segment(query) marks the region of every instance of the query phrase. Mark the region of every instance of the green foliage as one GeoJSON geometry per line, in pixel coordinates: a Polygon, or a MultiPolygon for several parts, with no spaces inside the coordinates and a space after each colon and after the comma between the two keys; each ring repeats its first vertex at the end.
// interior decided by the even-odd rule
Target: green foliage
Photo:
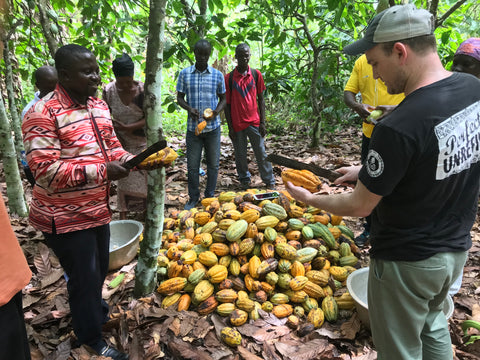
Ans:
{"type": "MultiPolygon", "coordinates": [[[[177,106],[175,88],[178,71],[194,62],[192,47],[197,40],[203,37],[209,39],[213,47],[211,62],[226,56],[232,57],[236,44],[247,41],[252,49],[251,65],[262,71],[267,88],[267,100],[270,131],[277,133],[290,129],[311,134],[314,121],[320,120],[322,131],[327,132],[351,122],[351,113],[343,103],[343,87],[352,69],[355,58],[343,55],[341,51],[345,45],[360,37],[376,10],[373,2],[362,2],[343,0],[250,0],[247,5],[242,0],[203,0],[174,0],[167,3],[165,36],[162,105],[165,131],[175,133],[184,133],[186,125],[186,112],[177,106]],[[320,114],[315,114],[313,108],[320,109],[320,114]]],[[[148,0],[106,0],[94,2],[86,0],[51,0],[47,14],[52,24],[51,29],[61,45],[73,42],[87,46],[96,54],[105,84],[112,78],[111,61],[124,51],[130,54],[138,65],[136,78],[143,79],[148,20],[148,0]]],[[[52,63],[42,30],[38,23],[38,0],[13,0],[6,26],[16,35],[11,37],[9,45],[14,50],[17,61],[17,75],[24,81],[25,99],[29,99],[32,92],[31,73],[41,65],[52,63]]],[[[443,22],[436,30],[441,58],[448,69],[457,46],[465,39],[480,34],[480,3],[469,0],[445,19],[441,18],[458,0],[441,0],[438,7],[437,19],[443,22]]],[[[427,1],[415,0],[417,6],[424,7],[427,1]]],[[[234,64],[229,62],[228,69],[232,69],[234,64]]]]}

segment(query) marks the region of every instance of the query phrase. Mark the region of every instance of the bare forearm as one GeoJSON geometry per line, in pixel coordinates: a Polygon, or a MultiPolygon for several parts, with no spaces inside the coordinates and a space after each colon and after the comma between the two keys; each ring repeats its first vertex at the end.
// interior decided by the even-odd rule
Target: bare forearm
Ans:
{"type": "Polygon", "coordinates": [[[349,91],[344,91],[344,101],[347,106],[353,110],[355,110],[355,108],[358,104],[356,100],[355,95],[353,92],[349,91]]]}
{"type": "Polygon", "coordinates": [[[288,182],[286,187],[289,193],[297,200],[320,209],[328,211],[337,215],[346,216],[364,217],[369,215],[373,210],[381,199],[381,196],[371,193],[359,180],[353,192],[330,195],[324,195],[312,194],[307,190],[300,187],[297,187],[288,182]]]}
{"type": "Polygon", "coordinates": [[[216,107],[215,111],[218,115],[226,106],[226,98],[225,94],[217,94],[220,100],[216,107]]]}
{"type": "Polygon", "coordinates": [[[232,127],[231,110],[231,106],[230,104],[226,104],[224,111],[225,113],[225,119],[226,117],[228,127],[230,128],[232,127]]]}
{"type": "Polygon", "coordinates": [[[369,116],[368,105],[357,102],[355,96],[356,96],[353,92],[349,91],[344,91],[344,101],[346,105],[357,113],[362,119],[366,119],[369,116]]]}
{"type": "Polygon", "coordinates": [[[260,119],[260,123],[264,123],[265,119],[265,101],[263,95],[263,93],[261,97],[260,95],[258,98],[258,108],[260,119]]]}
{"type": "Polygon", "coordinates": [[[302,199],[297,199],[307,204],[316,207],[316,208],[325,210],[334,214],[342,216],[346,216],[363,217],[369,215],[369,213],[367,214],[361,209],[355,206],[353,202],[353,193],[344,193],[331,195],[327,195],[311,194],[302,199]]]}
{"type": "Polygon", "coordinates": [[[189,112],[191,112],[193,110],[188,103],[184,98],[185,97],[177,97],[177,101],[178,105],[189,112]]]}
{"type": "Polygon", "coordinates": [[[130,131],[134,131],[135,130],[144,128],[144,127],[146,123],[144,118],[142,118],[142,119],[136,122],[131,124],[125,125],[125,128],[130,131]]]}

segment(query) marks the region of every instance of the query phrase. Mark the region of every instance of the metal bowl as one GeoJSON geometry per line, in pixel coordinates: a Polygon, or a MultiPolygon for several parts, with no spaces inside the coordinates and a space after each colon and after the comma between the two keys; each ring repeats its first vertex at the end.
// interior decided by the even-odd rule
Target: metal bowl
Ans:
{"type": "Polygon", "coordinates": [[[143,233],[143,224],[134,220],[117,220],[110,223],[110,233],[109,266],[109,270],[115,270],[119,268],[133,260],[137,253],[140,235],[143,233]]]}
{"type": "MultiPolygon", "coordinates": [[[[368,309],[367,297],[368,275],[369,268],[367,266],[366,268],[362,268],[355,271],[348,276],[346,284],[348,290],[355,302],[356,310],[360,320],[367,328],[370,328],[368,309]]],[[[451,296],[447,296],[444,305],[443,312],[448,320],[452,315],[454,310],[454,304],[451,296]]]]}

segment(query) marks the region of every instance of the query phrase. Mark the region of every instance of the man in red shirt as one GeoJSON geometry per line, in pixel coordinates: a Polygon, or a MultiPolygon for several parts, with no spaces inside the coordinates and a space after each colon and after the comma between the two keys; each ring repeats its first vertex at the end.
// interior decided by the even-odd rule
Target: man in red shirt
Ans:
{"type": "Polygon", "coordinates": [[[264,81],[260,71],[250,68],[248,64],[251,56],[249,47],[245,42],[236,46],[235,55],[237,66],[233,71],[225,76],[227,104],[225,112],[229,130],[229,134],[234,147],[237,172],[242,189],[249,189],[251,180],[251,175],[248,169],[247,148],[249,139],[255,155],[261,178],[268,189],[275,189],[275,180],[271,163],[265,160],[267,156],[265,151],[264,138],[266,134],[265,121],[265,103],[263,93],[265,89],[264,81]]]}
{"type": "Polygon", "coordinates": [[[115,134],[108,106],[104,101],[95,97],[100,81],[99,68],[94,54],[83,46],[71,44],[62,47],[56,52],[55,60],[59,81],[55,90],[36,103],[25,116],[22,128],[28,163],[36,180],[33,189],[29,218],[32,225],[43,233],[47,243],[56,254],[69,279],[67,285],[73,328],[79,344],[87,344],[98,354],[116,360],[128,360],[128,355],[108,345],[102,338],[102,323],[108,320],[108,306],[102,298],[102,287],[108,271],[111,211],[109,205],[110,182],[128,176],[130,171],[121,165],[132,158],[132,154],[124,150],[115,134]]]}

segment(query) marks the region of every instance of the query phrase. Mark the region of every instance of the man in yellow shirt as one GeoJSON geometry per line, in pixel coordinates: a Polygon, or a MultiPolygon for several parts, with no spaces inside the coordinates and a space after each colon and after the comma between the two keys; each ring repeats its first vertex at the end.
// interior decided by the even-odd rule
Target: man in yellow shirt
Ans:
{"type": "MultiPolygon", "coordinates": [[[[382,79],[374,79],[372,67],[367,61],[365,53],[356,60],[349,79],[344,89],[344,100],[345,104],[357,113],[363,121],[362,128],[362,139],[361,162],[363,163],[367,156],[371,135],[375,125],[366,121],[371,111],[377,108],[385,111],[399,104],[405,97],[403,93],[392,95],[387,92],[387,89],[382,79]],[[356,95],[361,93],[361,102],[357,102],[356,95]]],[[[360,246],[364,246],[368,240],[370,228],[370,219],[368,216],[364,225],[365,229],[363,233],[355,239],[355,243],[360,246]]]]}

